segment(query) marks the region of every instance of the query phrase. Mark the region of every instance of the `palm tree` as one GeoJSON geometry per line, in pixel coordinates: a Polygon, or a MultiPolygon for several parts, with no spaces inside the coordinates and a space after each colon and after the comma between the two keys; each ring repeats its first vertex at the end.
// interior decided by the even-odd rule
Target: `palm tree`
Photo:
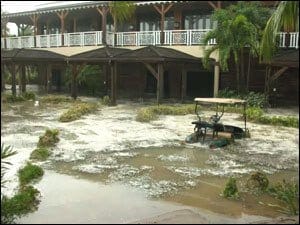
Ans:
{"type": "Polygon", "coordinates": [[[286,32],[299,31],[299,1],[281,1],[277,8],[269,19],[263,33],[263,37],[261,43],[260,56],[261,54],[261,61],[269,63],[271,59],[274,54],[276,47],[276,39],[278,32],[282,29],[286,32]]]}
{"type": "Polygon", "coordinates": [[[5,159],[11,156],[16,154],[17,152],[12,150],[11,146],[7,146],[5,147],[3,143],[1,146],[1,188],[6,186],[3,184],[7,182],[7,181],[3,179],[5,173],[7,169],[8,168],[4,165],[11,165],[11,163],[4,160],[2,159],[5,159]]]}
{"type": "Polygon", "coordinates": [[[110,13],[112,16],[114,24],[114,32],[118,31],[117,30],[117,25],[118,23],[122,23],[132,17],[135,11],[135,7],[136,8],[132,1],[110,1],[109,5],[109,9],[110,13]]]}

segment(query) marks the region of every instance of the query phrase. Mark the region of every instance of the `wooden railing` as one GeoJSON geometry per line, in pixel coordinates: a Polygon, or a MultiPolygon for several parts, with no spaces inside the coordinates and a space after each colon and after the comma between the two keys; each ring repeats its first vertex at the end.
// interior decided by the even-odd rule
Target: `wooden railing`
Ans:
{"type": "MultiPolygon", "coordinates": [[[[170,30],[164,31],[164,43],[162,44],[161,41],[160,31],[150,31],[128,32],[107,32],[106,39],[107,45],[112,46],[139,46],[158,45],[184,45],[188,46],[195,45],[203,45],[203,40],[209,29],[203,29],[201,30],[170,30]]],[[[34,41],[34,36],[23,36],[19,37],[1,38],[1,48],[5,48],[5,40],[6,42],[6,48],[10,49],[17,48],[43,48],[58,47],[81,46],[97,46],[102,45],[102,31],[90,31],[86,32],[66,33],[63,35],[64,43],[62,46],[62,34],[38,35],[36,37],[36,41],[34,41]]],[[[282,32],[279,35],[279,47],[284,48],[294,48],[298,49],[299,44],[299,32],[286,33],[282,32]]],[[[217,40],[211,39],[207,45],[215,45],[217,40]]]]}

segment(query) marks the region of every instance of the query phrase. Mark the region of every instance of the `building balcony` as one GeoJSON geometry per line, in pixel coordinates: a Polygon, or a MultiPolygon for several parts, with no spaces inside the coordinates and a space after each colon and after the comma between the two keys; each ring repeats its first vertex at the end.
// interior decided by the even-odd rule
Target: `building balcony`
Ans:
{"type": "MultiPolygon", "coordinates": [[[[164,42],[161,44],[161,31],[149,31],[127,32],[106,32],[106,42],[108,46],[123,47],[138,46],[161,45],[169,46],[184,45],[188,46],[195,45],[201,45],[202,41],[206,33],[211,29],[204,29],[200,30],[170,30],[164,31],[164,42]]],[[[59,34],[55,34],[31,36],[23,36],[17,37],[1,38],[1,48],[13,49],[14,48],[47,48],[81,46],[99,46],[103,45],[102,40],[103,31],[90,31],[88,32],[82,32],[59,34]]],[[[293,32],[289,33],[281,32],[279,35],[279,48],[294,48],[298,49],[299,44],[299,32],[293,32]]],[[[209,45],[213,45],[217,42],[213,38],[209,43],[209,45]]]]}

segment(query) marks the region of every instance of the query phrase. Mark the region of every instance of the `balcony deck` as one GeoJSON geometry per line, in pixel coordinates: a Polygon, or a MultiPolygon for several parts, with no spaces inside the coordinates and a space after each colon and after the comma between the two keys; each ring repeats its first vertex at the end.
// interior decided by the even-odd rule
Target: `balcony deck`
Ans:
{"type": "MultiPolygon", "coordinates": [[[[129,32],[107,32],[106,38],[107,46],[124,47],[157,45],[166,46],[189,46],[202,45],[202,41],[205,35],[210,29],[204,29],[202,30],[172,30],[164,31],[164,43],[162,44],[160,40],[161,31],[151,31],[129,32]]],[[[81,32],[60,34],[38,35],[36,37],[32,36],[23,36],[6,38],[6,48],[10,49],[17,48],[51,48],[64,47],[103,46],[102,39],[103,31],[90,31],[88,32],[81,32]]],[[[279,35],[279,48],[294,48],[298,49],[299,43],[299,32],[293,32],[289,33],[289,39],[287,42],[287,33],[281,32],[279,35]]],[[[1,48],[5,48],[5,39],[1,37],[1,48]]],[[[213,45],[217,42],[213,38],[209,43],[209,45],[213,45]]]]}

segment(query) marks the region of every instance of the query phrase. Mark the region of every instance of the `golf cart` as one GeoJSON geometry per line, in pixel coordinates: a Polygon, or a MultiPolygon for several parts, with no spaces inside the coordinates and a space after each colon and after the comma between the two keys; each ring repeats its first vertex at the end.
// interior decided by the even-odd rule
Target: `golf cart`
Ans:
{"type": "Polygon", "coordinates": [[[199,119],[191,123],[195,125],[194,129],[194,133],[190,135],[186,138],[186,142],[190,143],[194,143],[200,140],[204,143],[205,142],[209,142],[210,148],[221,147],[225,146],[235,139],[245,138],[250,134],[246,126],[246,106],[247,104],[245,100],[238,99],[222,98],[195,98],[195,113],[199,119]],[[229,104],[232,105],[236,105],[238,104],[243,105],[244,113],[244,129],[236,126],[222,124],[220,121],[224,113],[224,107],[229,104]],[[216,113],[210,117],[208,121],[206,121],[200,116],[199,107],[200,103],[205,104],[212,104],[216,105],[216,113]],[[219,107],[223,108],[219,111],[219,107]]]}

